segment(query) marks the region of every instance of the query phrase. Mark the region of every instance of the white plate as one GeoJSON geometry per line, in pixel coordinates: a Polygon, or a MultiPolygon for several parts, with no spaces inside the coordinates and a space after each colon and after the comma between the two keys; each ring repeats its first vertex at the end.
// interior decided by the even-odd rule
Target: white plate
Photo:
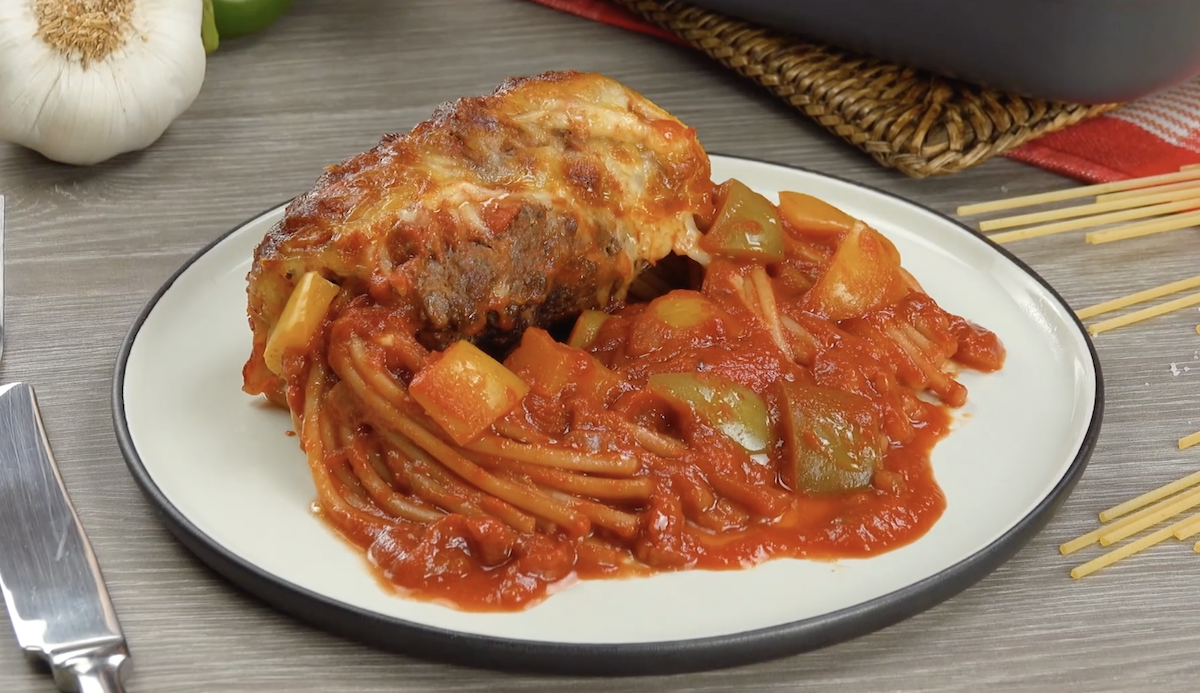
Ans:
{"type": "Polygon", "coordinates": [[[224,236],[190,261],[159,291],[132,328],[121,352],[114,383],[114,411],[119,440],[133,475],[179,539],[222,574],[278,608],[319,626],[378,646],[481,665],[613,674],[677,671],[729,666],[808,650],[889,625],[951,597],[1003,563],[1045,524],[1082,474],[1098,433],[1102,409],[1101,378],[1092,344],[1072,312],[1046,283],[1006,252],[947,218],[898,197],[819,174],[756,161],[712,156],[714,180],[736,177],[769,197],[781,190],[807,191],[859,217],[889,237],[902,253],[903,263],[940,305],[997,333],[1007,349],[1006,366],[997,374],[964,373],[970,397],[951,434],[936,446],[931,461],[948,503],[944,515],[926,535],[908,546],[868,559],[823,562],[781,559],[744,571],[670,573],[650,578],[579,583],[524,612],[504,614],[467,613],[387,594],[372,577],[358,551],[336,537],[309,512],[315,493],[287,414],[241,392],[241,368],[250,351],[245,279],[254,247],[283,211],[277,207],[224,236]]]}

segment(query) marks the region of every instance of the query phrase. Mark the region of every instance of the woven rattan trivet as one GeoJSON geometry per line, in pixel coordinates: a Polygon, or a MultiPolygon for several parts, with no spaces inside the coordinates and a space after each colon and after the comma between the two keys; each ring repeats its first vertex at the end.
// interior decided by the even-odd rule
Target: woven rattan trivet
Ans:
{"type": "Polygon", "coordinates": [[[694,47],[769,90],[837,136],[857,146],[883,165],[917,178],[956,172],[1008,151],[1028,141],[1116,108],[1120,104],[1082,105],[1032,99],[985,88],[811,42],[673,0],[614,0],[642,17],[670,31],[694,47]]]}

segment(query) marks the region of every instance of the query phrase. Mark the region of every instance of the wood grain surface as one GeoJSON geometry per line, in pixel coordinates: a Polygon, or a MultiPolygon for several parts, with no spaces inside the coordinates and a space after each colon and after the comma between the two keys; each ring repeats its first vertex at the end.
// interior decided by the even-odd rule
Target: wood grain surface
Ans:
{"type": "MultiPolygon", "coordinates": [[[[133,653],[129,691],[164,693],[281,690],[293,692],[540,691],[790,691],[1129,690],[1152,680],[1160,690],[1194,690],[1198,668],[1200,559],[1186,542],[1163,545],[1080,582],[1066,576],[1077,560],[1058,556],[1057,545],[1094,527],[1096,511],[1200,468],[1200,449],[1178,452],[1175,439],[1200,428],[1194,396],[1200,373],[1199,313],[1189,310],[1098,337],[1109,401],[1100,443],[1082,482],[1047,528],[1007,564],[969,590],[906,622],[847,643],[772,663],[702,674],[617,680],[521,676],[450,667],[377,651],[319,632],[260,604],[211,572],[167,534],[127,472],[113,433],[110,397],[116,352],[137,312],[178,266],[210,240],[252,215],[308,188],[325,165],[372,146],[383,132],[407,130],[447,99],[488,91],[505,77],[563,68],[600,71],[623,81],[697,128],[709,151],[767,159],[849,177],[951,213],[958,204],[1076,184],[1005,159],[951,177],[916,181],[884,169],[700,56],[657,40],[585,21],[520,0],[296,0],[291,12],[265,35],[225,43],[210,59],[203,94],[152,149],[85,170],[55,165],[16,147],[0,144],[0,190],[8,205],[8,330],[0,380],[24,380],[36,385],[63,475],[97,552],[133,653]]],[[[1196,273],[1200,252],[1195,230],[1100,246],[1086,246],[1077,233],[1016,243],[1009,247],[1050,281],[1076,307],[1196,273]]],[[[0,692],[27,693],[54,690],[51,680],[24,662],[0,614],[0,692]]]]}

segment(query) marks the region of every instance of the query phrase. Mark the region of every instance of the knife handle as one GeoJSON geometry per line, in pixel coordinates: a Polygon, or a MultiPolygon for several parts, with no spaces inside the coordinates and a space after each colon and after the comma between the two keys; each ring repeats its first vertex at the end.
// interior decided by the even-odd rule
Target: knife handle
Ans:
{"type": "Polygon", "coordinates": [[[123,646],[104,650],[95,650],[74,655],[68,659],[52,664],[55,681],[60,690],[81,693],[125,693],[120,671],[128,659],[128,655],[123,646]]]}

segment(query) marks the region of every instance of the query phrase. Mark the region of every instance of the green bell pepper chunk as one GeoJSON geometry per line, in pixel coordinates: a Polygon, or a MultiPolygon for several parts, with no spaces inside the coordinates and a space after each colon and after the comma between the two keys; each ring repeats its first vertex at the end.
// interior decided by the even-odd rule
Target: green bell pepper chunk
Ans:
{"type": "Polygon", "coordinates": [[[720,186],[717,193],[718,211],[716,218],[704,237],[703,246],[712,253],[736,259],[745,259],[768,262],[778,261],[784,259],[784,245],[783,232],[775,205],[736,179],[730,179],[720,186]]]}
{"type": "Polygon", "coordinates": [[[845,391],[781,380],[783,417],[782,423],[785,454],[782,470],[795,489],[809,493],[836,493],[860,488],[869,484],[886,451],[888,443],[874,408],[867,398],[845,391]]]}
{"type": "Polygon", "coordinates": [[[661,373],[650,376],[646,388],[675,405],[692,409],[700,418],[752,453],[765,452],[771,440],[771,420],[765,403],[761,397],[751,390],[737,383],[713,374],[661,373]]]}

